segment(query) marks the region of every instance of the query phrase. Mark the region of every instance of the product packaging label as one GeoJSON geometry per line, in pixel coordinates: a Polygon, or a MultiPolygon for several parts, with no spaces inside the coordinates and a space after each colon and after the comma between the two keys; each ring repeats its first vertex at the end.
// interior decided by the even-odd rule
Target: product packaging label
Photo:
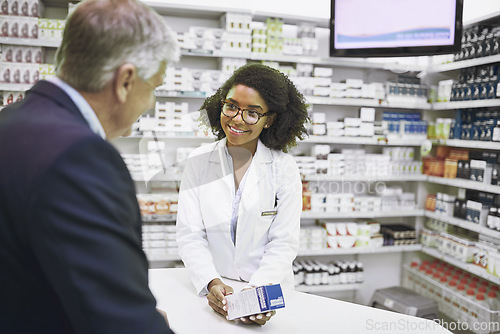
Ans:
{"type": "Polygon", "coordinates": [[[226,296],[228,304],[228,315],[230,321],[238,318],[256,314],[263,313],[273,310],[286,307],[285,306],[283,295],[280,284],[276,284],[274,285],[260,286],[256,288],[242,291],[241,292],[226,296]]]}

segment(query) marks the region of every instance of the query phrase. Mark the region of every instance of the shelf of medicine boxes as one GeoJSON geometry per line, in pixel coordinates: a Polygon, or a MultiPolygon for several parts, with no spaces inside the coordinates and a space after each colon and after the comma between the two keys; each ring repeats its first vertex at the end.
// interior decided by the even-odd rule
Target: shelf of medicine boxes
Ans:
{"type": "Polygon", "coordinates": [[[299,257],[312,256],[319,256],[342,255],[372,254],[387,253],[408,252],[419,251],[422,249],[422,245],[418,244],[414,244],[412,245],[389,246],[373,247],[355,247],[342,249],[340,248],[331,248],[309,249],[300,249],[297,256],[299,257]]]}
{"type": "MultiPolygon", "coordinates": [[[[321,136],[312,135],[300,141],[301,143],[326,144],[366,145],[395,146],[421,146],[426,139],[418,138],[411,138],[405,139],[397,138],[391,139],[384,136],[376,137],[347,137],[321,136]]],[[[199,141],[214,141],[216,137],[210,136],[202,136],[188,135],[175,135],[175,136],[156,134],[156,137],[151,133],[142,134],[136,133],[132,133],[130,136],[117,138],[116,140],[137,139],[177,139],[199,141]]]]}
{"type": "Polygon", "coordinates": [[[432,176],[428,176],[427,181],[432,183],[444,185],[481,191],[497,194],[500,194],[500,186],[494,185],[486,184],[482,182],[468,180],[462,179],[452,179],[441,177],[432,176]]]}
{"type": "Polygon", "coordinates": [[[340,137],[332,136],[327,136],[311,135],[300,142],[308,143],[327,144],[346,144],[359,145],[402,146],[421,146],[426,139],[420,138],[410,138],[402,139],[401,137],[389,138],[384,137],[386,136],[364,137],[352,137],[344,136],[340,137]]]}
{"type": "Polygon", "coordinates": [[[143,222],[147,223],[160,222],[175,222],[176,220],[176,214],[170,214],[160,215],[154,214],[156,215],[143,215],[142,218],[143,222]]]}
{"type": "Polygon", "coordinates": [[[422,247],[422,252],[436,258],[451,264],[457,267],[475,275],[487,280],[496,284],[500,284],[500,278],[488,273],[484,268],[481,268],[476,265],[472,263],[466,263],[459,260],[451,256],[443,254],[436,249],[425,246],[422,247]]]}
{"type": "Polygon", "coordinates": [[[487,99],[475,100],[463,101],[443,102],[439,102],[433,103],[431,109],[436,111],[443,110],[463,109],[468,108],[477,108],[496,107],[500,107],[500,98],[495,99],[487,99]]]}
{"type": "Polygon", "coordinates": [[[300,285],[295,287],[295,290],[302,292],[311,293],[325,292],[348,291],[353,290],[357,290],[361,288],[361,284],[332,284],[328,285],[312,285],[314,286],[300,285]]]}
{"type": "MultiPolygon", "coordinates": [[[[378,107],[402,109],[430,110],[432,104],[426,103],[421,103],[409,101],[398,103],[390,103],[383,101],[372,99],[350,98],[337,98],[313,96],[305,96],[307,103],[316,104],[343,106],[364,107],[378,107]]],[[[155,90],[155,96],[158,97],[167,98],[171,97],[203,99],[207,97],[206,92],[196,91],[175,91],[155,90]]]]}
{"type": "Polygon", "coordinates": [[[389,182],[393,181],[396,182],[401,181],[405,182],[414,181],[426,181],[428,176],[421,174],[393,175],[374,176],[358,175],[331,175],[321,174],[319,175],[308,175],[303,177],[303,181],[318,182],[348,182],[353,181],[366,182],[389,182]]]}
{"type": "MultiPolygon", "coordinates": [[[[301,219],[335,219],[342,218],[340,219],[353,218],[367,218],[400,217],[409,217],[424,216],[424,210],[403,210],[399,211],[377,212],[332,212],[319,212],[303,211],[301,215],[301,219]]],[[[151,222],[176,221],[176,214],[172,214],[171,215],[159,216],[156,217],[154,216],[149,217],[144,215],[143,220],[145,222],[151,222]]]]}
{"type": "Polygon", "coordinates": [[[21,92],[29,90],[33,85],[31,84],[27,84],[5,83],[0,83],[0,91],[10,91],[21,92]]]}
{"type": "MultiPolygon", "coordinates": [[[[302,249],[298,251],[297,257],[312,256],[321,256],[344,255],[372,254],[393,253],[420,251],[422,250],[422,245],[418,244],[413,245],[392,246],[372,247],[356,247],[345,249],[334,248],[336,249],[326,248],[312,250],[308,249],[302,249]]],[[[180,256],[176,253],[171,254],[153,255],[148,255],[148,259],[151,261],[174,261],[181,260],[180,256]]],[[[328,291],[334,291],[335,287],[329,286],[324,286],[325,288],[329,287],[328,291]]],[[[346,290],[347,285],[342,285],[342,290],[346,290]]]]}
{"type": "Polygon", "coordinates": [[[371,69],[377,69],[393,71],[416,72],[421,72],[425,70],[426,66],[415,64],[401,64],[390,60],[382,61],[374,61],[368,58],[324,58],[315,56],[290,55],[247,52],[235,52],[215,50],[207,50],[181,49],[181,55],[186,56],[228,58],[236,58],[245,59],[253,61],[270,61],[292,63],[303,63],[317,65],[343,67],[371,69]]]}
{"type": "Polygon", "coordinates": [[[465,140],[455,139],[440,139],[438,140],[431,140],[434,145],[438,145],[463,148],[470,148],[490,150],[496,150],[500,151],[500,142],[486,141],[465,140]]]}
{"type": "Polygon", "coordinates": [[[430,67],[429,72],[434,73],[441,73],[445,72],[458,70],[466,68],[496,63],[500,62],[500,55],[494,55],[490,56],[465,60],[453,62],[442,64],[437,64],[430,67]]]}
{"type": "Polygon", "coordinates": [[[301,215],[301,219],[347,219],[364,218],[368,219],[377,218],[404,217],[417,217],[424,216],[424,210],[420,209],[414,210],[400,210],[381,212],[323,212],[303,211],[301,215]]]}
{"type": "Polygon", "coordinates": [[[456,226],[481,234],[489,236],[500,240],[500,232],[491,229],[469,221],[451,216],[430,211],[425,211],[425,217],[437,220],[456,226]]]}
{"type": "Polygon", "coordinates": [[[2,37],[0,37],[0,44],[19,45],[24,46],[28,46],[45,47],[56,48],[60,46],[61,40],[49,40],[45,39],[25,38],[2,37]]]}
{"type": "Polygon", "coordinates": [[[400,109],[431,110],[431,103],[423,102],[413,101],[409,99],[407,100],[409,101],[393,102],[390,103],[386,101],[375,99],[347,98],[334,98],[330,97],[310,96],[305,96],[306,99],[309,103],[316,104],[346,106],[373,107],[395,108],[400,109]]]}

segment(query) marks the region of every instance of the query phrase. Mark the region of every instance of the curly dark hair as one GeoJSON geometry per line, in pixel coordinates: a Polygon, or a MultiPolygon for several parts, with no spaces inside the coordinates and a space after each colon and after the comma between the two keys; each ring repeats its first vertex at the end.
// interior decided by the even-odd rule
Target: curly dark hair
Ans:
{"type": "Polygon", "coordinates": [[[297,89],[287,76],[279,71],[268,66],[258,63],[249,63],[234,71],[233,75],[219,88],[215,94],[207,98],[201,107],[207,113],[205,118],[201,118],[201,122],[212,130],[219,140],[224,138],[225,134],[221,126],[220,117],[222,106],[222,101],[226,99],[228,92],[235,86],[240,84],[255,89],[260,95],[269,107],[269,114],[276,114],[275,118],[271,126],[263,129],[259,138],[266,147],[287,152],[289,148],[296,146],[296,139],[302,140],[307,133],[305,123],[310,121],[307,110],[308,106],[303,95],[297,89]]]}

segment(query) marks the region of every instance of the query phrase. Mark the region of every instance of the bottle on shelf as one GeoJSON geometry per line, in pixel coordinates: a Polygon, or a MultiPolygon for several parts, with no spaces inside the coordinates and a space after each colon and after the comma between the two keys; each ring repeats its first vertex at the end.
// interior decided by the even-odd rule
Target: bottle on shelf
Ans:
{"type": "Polygon", "coordinates": [[[307,262],[303,262],[304,272],[304,283],[306,286],[310,286],[314,285],[314,276],[313,267],[308,263],[307,262]]]}
{"type": "Polygon", "coordinates": [[[492,206],[491,208],[490,206],[489,213],[487,219],[487,227],[491,228],[489,229],[494,229],[496,228],[496,224],[497,208],[492,206]]]}
{"type": "Polygon", "coordinates": [[[364,281],[364,267],[362,263],[358,261],[356,265],[357,269],[356,279],[356,283],[363,283],[364,281]]]}

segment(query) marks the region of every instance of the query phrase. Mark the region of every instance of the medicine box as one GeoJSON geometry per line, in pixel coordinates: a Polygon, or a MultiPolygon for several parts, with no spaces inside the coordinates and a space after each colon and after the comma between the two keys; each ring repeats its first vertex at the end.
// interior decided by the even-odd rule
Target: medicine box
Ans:
{"type": "Polygon", "coordinates": [[[226,296],[226,298],[228,305],[228,319],[233,320],[238,318],[261,313],[266,313],[266,312],[285,307],[285,304],[280,284],[276,284],[272,285],[260,286],[253,289],[246,290],[226,296]]]}

